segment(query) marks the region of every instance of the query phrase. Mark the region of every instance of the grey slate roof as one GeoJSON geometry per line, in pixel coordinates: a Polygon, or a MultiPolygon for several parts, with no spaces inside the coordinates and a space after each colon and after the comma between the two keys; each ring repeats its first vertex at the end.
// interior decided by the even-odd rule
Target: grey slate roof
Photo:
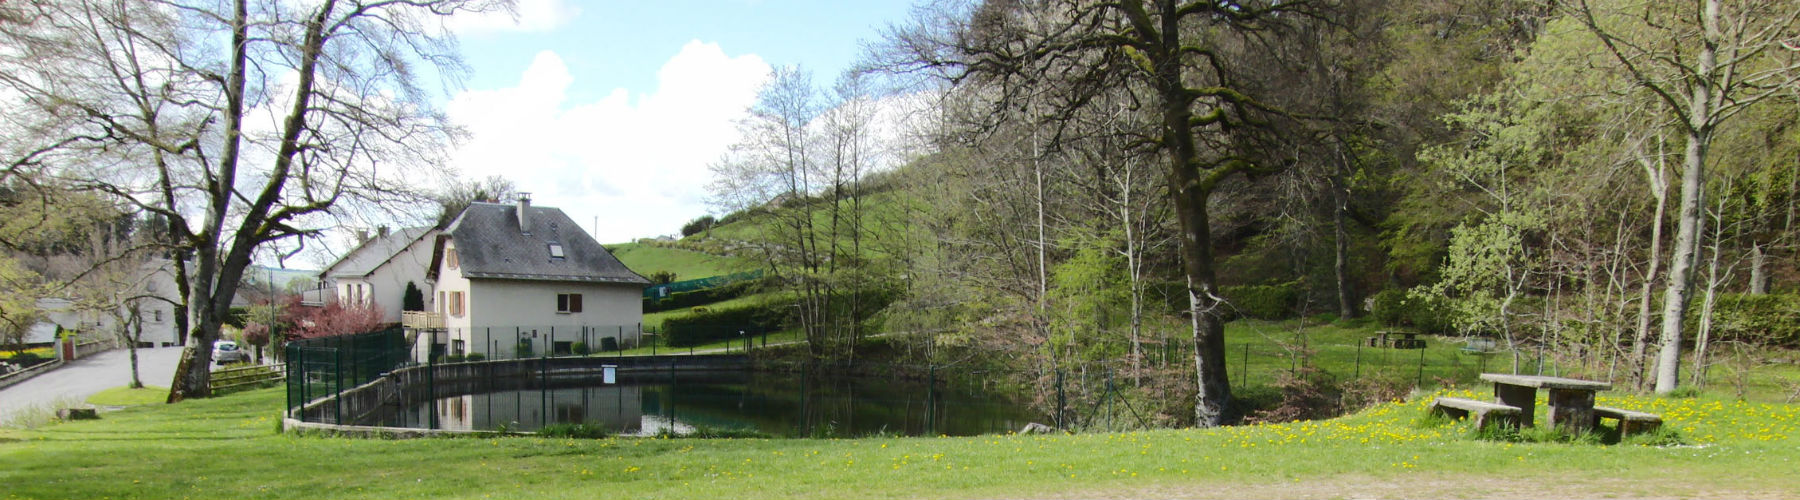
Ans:
{"type": "MultiPolygon", "coordinates": [[[[444,232],[455,242],[461,273],[468,278],[593,282],[648,285],[649,281],[626,267],[558,208],[533,206],[526,209],[530,217],[532,231],[528,234],[521,232],[516,215],[516,205],[478,202],[470,205],[444,232]],[[549,245],[553,243],[562,245],[565,258],[557,259],[550,256],[549,245]]],[[[434,261],[442,259],[443,240],[440,236],[434,261]]]]}
{"type": "Polygon", "coordinates": [[[415,241],[429,233],[433,228],[428,226],[402,229],[370,239],[348,253],[320,273],[320,277],[361,277],[366,276],[401,252],[415,241]]]}

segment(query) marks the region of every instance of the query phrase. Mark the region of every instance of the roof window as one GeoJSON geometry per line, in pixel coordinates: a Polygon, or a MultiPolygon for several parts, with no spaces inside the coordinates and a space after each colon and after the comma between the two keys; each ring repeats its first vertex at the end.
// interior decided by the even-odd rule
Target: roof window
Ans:
{"type": "Polygon", "coordinates": [[[548,246],[550,257],[560,259],[565,257],[563,247],[557,243],[550,243],[548,246]]]}

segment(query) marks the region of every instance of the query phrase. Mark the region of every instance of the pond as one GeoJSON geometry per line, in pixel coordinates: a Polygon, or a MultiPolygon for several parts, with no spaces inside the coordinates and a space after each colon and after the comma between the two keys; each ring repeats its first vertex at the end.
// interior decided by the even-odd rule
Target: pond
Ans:
{"type": "Polygon", "coordinates": [[[1044,419],[1022,405],[962,387],[894,379],[735,371],[652,375],[620,373],[616,384],[603,384],[599,379],[553,382],[546,385],[527,380],[502,381],[479,386],[439,389],[439,394],[454,391],[459,395],[424,399],[380,413],[364,424],[397,427],[473,430],[535,431],[553,423],[603,424],[621,435],[687,434],[698,429],[749,431],[780,437],[853,437],[877,434],[912,435],[971,435],[1017,431],[1029,422],[1044,419]]]}

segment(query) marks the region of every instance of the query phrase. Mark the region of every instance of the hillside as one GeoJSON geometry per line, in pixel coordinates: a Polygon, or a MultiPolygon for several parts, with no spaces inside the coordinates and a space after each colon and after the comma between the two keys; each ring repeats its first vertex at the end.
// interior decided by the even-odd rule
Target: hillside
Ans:
{"type": "Polygon", "coordinates": [[[754,263],[745,260],[695,251],[659,243],[641,243],[635,242],[612,246],[608,249],[632,271],[647,277],[660,271],[674,272],[677,280],[689,280],[729,274],[755,269],[754,263]]]}

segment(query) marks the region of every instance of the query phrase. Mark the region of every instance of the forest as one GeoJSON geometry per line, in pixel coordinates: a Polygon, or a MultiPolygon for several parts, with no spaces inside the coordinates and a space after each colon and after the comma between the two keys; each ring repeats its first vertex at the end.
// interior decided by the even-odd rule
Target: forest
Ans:
{"type": "MultiPolygon", "coordinates": [[[[1234,398],[1225,324],[1244,318],[1383,327],[1488,343],[1503,353],[1502,372],[1543,354],[1576,375],[1664,395],[1701,384],[1723,355],[1775,355],[1800,343],[1794,224],[1800,137],[1800,7],[1779,1],[1189,2],[947,1],[919,7],[911,20],[890,26],[859,69],[822,86],[804,68],[782,68],[762,92],[731,154],[715,164],[712,192],[723,218],[695,220],[678,247],[748,257],[769,272],[785,300],[714,314],[723,319],[757,318],[802,329],[810,357],[847,364],[878,356],[1003,372],[1040,401],[1060,397],[1064,374],[1118,373],[1131,394],[1170,425],[1219,425],[1267,411],[1234,398]],[[877,102],[910,102],[898,131],[883,129],[877,102]]],[[[1317,381],[1287,380],[1284,390],[1319,390],[1317,381]]]]}

